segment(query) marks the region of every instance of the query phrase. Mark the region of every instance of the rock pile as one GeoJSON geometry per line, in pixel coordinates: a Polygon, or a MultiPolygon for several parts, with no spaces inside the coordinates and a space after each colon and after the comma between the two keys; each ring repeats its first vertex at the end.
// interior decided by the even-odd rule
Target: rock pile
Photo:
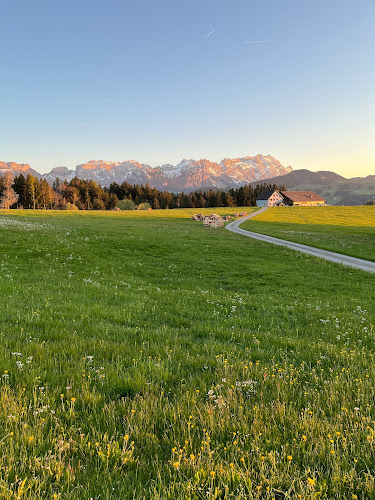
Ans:
{"type": "Polygon", "coordinates": [[[204,218],[205,218],[204,214],[200,213],[201,214],[196,214],[191,217],[191,220],[203,222],[204,218]]]}
{"type": "Polygon", "coordinates": [[[222,217],[221,217],[217,214],[213,213],[203,218],[203,226],[208,226],[212,228],[219,228],[223,226],[224,225],[224,221],[222,217]]]}

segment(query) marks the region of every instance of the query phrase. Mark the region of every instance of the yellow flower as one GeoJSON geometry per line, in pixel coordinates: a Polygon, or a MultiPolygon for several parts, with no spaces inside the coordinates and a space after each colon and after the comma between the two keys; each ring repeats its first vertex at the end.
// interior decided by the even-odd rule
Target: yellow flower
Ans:
{"type": "Polygon", "coordinates": [[[305,443],[307,439],[306,435],[302,435],[302,439],[305,443]]]}
{"type": "Polygon", "coordinates": [[[73,404],[76,400],[76,398],[72,397],[71,400],[71,401],[73,404]]]}
{"type": "Polygon", "coordinates": [[[330,454],[334,455],[336,453],[334,452],[336,451],[332,450],[331,449],[330,454]]]}
{"type": "Polygon", "coordinates": [[[245,461],[244,456],[243,458],[242,456],[240,460],[243,464],[245,461]]]}
{"type": "Polygon", "coordinates": [[[174,463],[173,464],[173,468],[174,466],[177,470],[179,468],[180,464],[180,462],[176,462],[174,463]]]}
{"type": "Polygon", "coordinates": [[[215,477],[215,471],[211,471],[210,473],[211,477],[215,477]]]}
{"type": "Polygon", "coordinates": [[[190,458],[193,462],[195,458],[194,454],[190,454],[190,458]]]}
{"type": "Polygon", "coordinates": [[[234,467],[234,463],[230,463],[229,465],[231,469],[232,468],[234,467]]]}
{"type": "Polygon", "coordinates": [[[311,478],[307,478],[307,481],[310,486],[314,486],[315,484],[315,480],[311,478]]]}
{"type": "Polygon", "coordinates": [[[287,458],[290,462],[292,460],[292,456],[290,455],[288,455],[287,458]]]}

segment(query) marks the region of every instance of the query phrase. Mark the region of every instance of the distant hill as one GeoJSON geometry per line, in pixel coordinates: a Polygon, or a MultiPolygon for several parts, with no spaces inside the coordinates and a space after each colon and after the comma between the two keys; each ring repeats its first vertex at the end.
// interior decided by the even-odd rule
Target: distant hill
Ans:
{"type": "Polygon", "coordinates": [[[285,175],[275,177],[267,179],[267,184],[285,185],[287,189],[294,190],[311,190],[325,198],[327,204],[336,205],[361,205],[375,197],[375,176],[371,175],[364,178],[359,177],[347,179],[333,172],[327,171],[322,171],[314,172],[303,169],[301,170],[295,170],[285,175]]]}

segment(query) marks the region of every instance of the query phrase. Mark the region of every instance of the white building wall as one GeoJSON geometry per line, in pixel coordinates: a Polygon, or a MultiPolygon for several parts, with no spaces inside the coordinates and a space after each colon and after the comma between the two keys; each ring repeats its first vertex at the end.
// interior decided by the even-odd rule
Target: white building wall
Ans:
{"type": "Polygon", "coordinates": [[[267,205],[268,207],[268,200],[257,200],[256,202],[256,206],[259,207],[263,207],[267,205]]]}

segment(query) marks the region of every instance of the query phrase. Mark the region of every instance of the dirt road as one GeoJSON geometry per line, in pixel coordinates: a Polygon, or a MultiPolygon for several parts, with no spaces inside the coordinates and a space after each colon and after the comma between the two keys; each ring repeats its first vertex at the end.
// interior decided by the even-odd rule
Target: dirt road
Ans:
{"type": "Polygon", "coordinates": [[[289,248],[307,254],[337,263],[369,272],[375,273],[375,262],[368,261],[353,257],[309,246],[257,233],[245,230],[239,227],[243,222],[264,212],[269,207],[265,207],[249,215],[239,219],[226,225],[226,229],[233,232],[262,241],[289,248]]]}

